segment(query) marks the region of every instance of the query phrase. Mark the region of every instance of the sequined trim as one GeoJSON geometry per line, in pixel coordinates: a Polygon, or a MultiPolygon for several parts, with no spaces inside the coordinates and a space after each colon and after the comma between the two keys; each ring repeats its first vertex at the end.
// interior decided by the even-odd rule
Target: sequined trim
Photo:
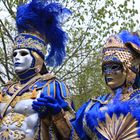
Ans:
{"type": "Polygon", "coordinates": [[[106,51],[104,53],[103,60],[103,64],[105,62],[112,61],[113,61],[113,62],[117,60],[118,61],[119,59],[121,63],[126,63],[126,65],[130,68],[132,65],[132,60],[134,59],[132,55],[129,51],[120,50],[120,48],[116,48],[118,47],[115,48],[111,49],[113,48],[106,49],[106,51]]]}

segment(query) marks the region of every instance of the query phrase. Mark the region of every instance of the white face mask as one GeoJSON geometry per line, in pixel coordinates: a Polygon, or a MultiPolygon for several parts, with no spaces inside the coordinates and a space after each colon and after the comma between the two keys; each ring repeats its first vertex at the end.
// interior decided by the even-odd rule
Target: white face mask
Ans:
{"type": "Polygon", "coordinates": [[[16,74],[17,73],[19,73],[29,69],[30,68],[33,61],[33,57],[31,55],[29,50],[27,49],[16,49],[18,50],[14,50],[13,55],[13,61],[16,74]]]}

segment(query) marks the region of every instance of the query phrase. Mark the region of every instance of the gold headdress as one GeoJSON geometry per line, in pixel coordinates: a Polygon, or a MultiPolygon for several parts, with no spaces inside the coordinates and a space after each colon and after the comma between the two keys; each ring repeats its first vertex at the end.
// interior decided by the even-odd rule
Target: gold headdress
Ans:
{"type": "Polygon", "coordinates": [[[126,80],[126,84],[130,85],[133,84],[137,73],[139,72],[140,58],[140,38],[136,35],[134,35],[127,31],[122,31],[121,33],[117,35],[113,35],[108,38],[102,52],[103,56],[102,61],[102,66],[107,63],[111,62],[115,63],[119,63],[122,64],[123,68],[126,69],[127,75],[126,80]]]}
{"type": "Polygon", "coordinates": [[[131,50],[123,43],[119,37],[114,35],[115,36],[110,36],[107,40],[107,41],[103,49],[103,65],[104,63],[113,62],[125,64],[128,68],[131,68],[133,60],[134,60],[134,56],[132,54],[131,50]]]}

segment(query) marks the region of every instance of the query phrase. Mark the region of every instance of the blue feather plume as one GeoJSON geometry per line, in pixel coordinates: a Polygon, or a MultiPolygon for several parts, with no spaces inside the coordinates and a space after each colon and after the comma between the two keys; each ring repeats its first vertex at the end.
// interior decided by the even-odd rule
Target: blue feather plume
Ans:
{"type": "Polygon", "coordinates": [[[49,66],[56,66],[61,65],[62,62],[66,54],[65,49],[67,40],[68,40],[67,34],[61,27],[61,23],[62,23],[64,18],[68,17],[71,13],[71,12],[69,9],[61,7],[63,6],[58,3],[54,3],[56,2],[51,3],[49,0],[45,1],[35,0],[33,0],[29,3],[27,3],[22,5],[17,8],[17,13],[16,22],[19,34],[20,33],[27,32],[32,33],[36,31],[40,33],[46,39],[46,43],[50,45],[50,49],[49,54],[46,58],[46,61],[49,66]]]}
{"type": "Polygon", "coordinates": [[[131,33],[125,30],[123,30],[123,31],[119,33],[119,36],[123,42],[124,43],[131,42],[135,44],[139,47],[140,47],[140,40],[139,36],[131,33]]]}
{"type": "MultiPolygon", "coordinates": [[[[123,42],[124,43],[131,42],[137,45],[138,48],[140,48],[140,38],[137,34],[136,36],[136,32],[135,34],[128,32],[130,31],[123,30],[123,31],[119,33],[119,36],[123,42]]],[[[136,75],[138,76],[136,77],[134,85],[138,88],[140,87],[140,73],[136,75]]],[[[135,69],[131,68],[133,69],[133,71],[137,69],[135,69]]]]}

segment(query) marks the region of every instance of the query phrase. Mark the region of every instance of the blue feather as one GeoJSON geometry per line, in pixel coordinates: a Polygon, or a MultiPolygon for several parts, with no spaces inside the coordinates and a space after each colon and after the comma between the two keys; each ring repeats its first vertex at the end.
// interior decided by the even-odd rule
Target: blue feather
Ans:
{"type": "Polygon", "coordinates": [[[30,3],[25,4],[18,7],[17,12],[16,22],[18,30],[19,33],[26,32],[32,32],[36,31],[40,33],[46,40],[45,40],[47,44],[49,44],[51,48],[49,54],[46,59],[47,64],[51,66],[56,66],[61,65],[62,62],[66,54],[65,50],[67,39],[68,41],[67,33],[62,29],[61,24],[62,23],[64,18],[65,18],[72,13],[71,12],[69,9],[65,8],[64,8],[58,3],[47,1],[32,0],[30,3]]]}
{"type": "MultiPolygon", "coordinates": [[[[106,112],[111,118],[113,115],[114,114],[116,114],[118,118],[122,113],[125,117],[128,113],[132,113],[131,114],[138,122],[137,126],[138,128],[140,127],[140,95],[139,93],[140,91],[137,91],[137,94],[129,100],[123,102],[120,100],[114,100],[112,101],[117,101],[116,103],[112,102],[108,103],[110,104],[105,105],[106,107],[106,109],[104,110],[100,110],[101,107],[104,107],[98,102],[96,102],[92,108],[87,112],[86,117],[86,121],[88,126],[92,131],[93,132],[94,132],[103,139],[105,139],[101,134],[100,136],[98,131],[97,133],[96,127],[98,126],[98,121],[103,122],[105,122],[106,116],[105,117],[106,112]]],[[[140,138],[140,129],[139,129],[138,129],[137,133],[140,138]]],[[[121,91],[122,90],[118,91],[117,91],[120,96],[121,91]]],[[[102,95],[102,99],[104,98],[102,95]]]]}
{"type": "Polygon", "coordinates": [[[120,100],[123,92],[123,89],[122,88],[118,88],[114,91],[115,93],[114,92],[115,95],[113,99],[113,102],[116,103],[120,100]]]}
{"type": "MultiPolygon", "coordinates": [[[[140,48],[140,37],[138,35],[130,33],[129,31],[123,30],[123,31],[119,33],[119,36],[123,42],[124,43],[131,42],[137,45],[138,48],[140,48]]],[[[138,76],[136,77],[134,85],[139,88],[140,86],[140,73],[136,75],[138,76]]],[[[135,72],[135,70],[137,74],[138,69],[134,67],[130,68],[135,72]]]]}
{"type": "Polygon", "coordinates": [[[133,34],[125,30],[123,30],[123,31],[119,33],[119,37],[122,39],[123,43],[131,42],[135,44],[139,47],[140,47],[140,39],[137,35],[133,35],[133,34]]]}

